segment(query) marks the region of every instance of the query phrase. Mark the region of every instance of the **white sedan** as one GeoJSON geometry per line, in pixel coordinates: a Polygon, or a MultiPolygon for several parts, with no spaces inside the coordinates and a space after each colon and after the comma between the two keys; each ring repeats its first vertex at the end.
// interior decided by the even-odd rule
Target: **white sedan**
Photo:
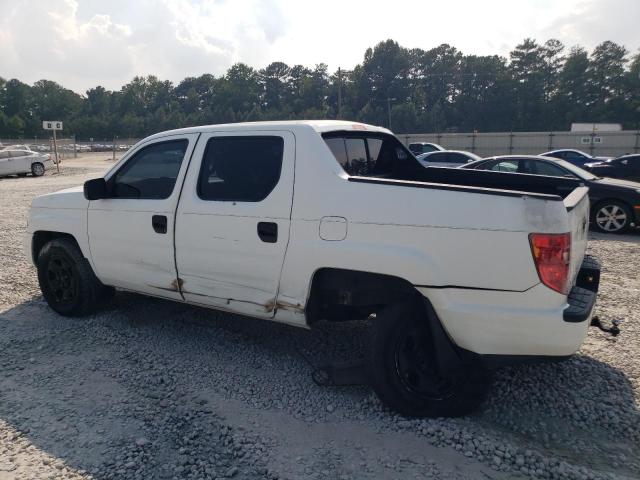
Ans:
{"type": "Polygon", "coordinates": [[[0,151],[0,176],[14,175],[23,176],[30,173],[34,176],[42,176],[46,170],[52,167],[53,163],[49,154],[44,154],[22,149],[8,148],[0,151]]]}
{"type": "Polygon", "coordinates": [[[437,151],[425,153],[417,156],[417,160],[425,167],[448,167],[455,168],[473,161],[479,160],[482,158],[473,153],[465,151],[449,150],[437,151]]]}

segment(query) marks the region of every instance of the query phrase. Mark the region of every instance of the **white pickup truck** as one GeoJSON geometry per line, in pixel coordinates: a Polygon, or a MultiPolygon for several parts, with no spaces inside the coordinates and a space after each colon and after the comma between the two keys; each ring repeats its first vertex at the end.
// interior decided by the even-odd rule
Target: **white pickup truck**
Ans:
{"type": "Polygon", "coordinates": [[[507,363],[560,359],[573,354],[583,342],[591,318],[599,282],[599,265],[585,256],[588,220],[588,188],[547,186],[543,177],[485,171],[423,168],[405,146],[385,128],[343,121],[299,121],[216,125],[163,132],[143,139],[104,175],[80,187],[38,197],[32,202],[24,250],[36,266],[45,301],[60,315],[88,315],[113,293],[115,288],[309,328],[319,321],[370,320],[372,333],[366,361],[368,381],[386,405],[408,416],[463,415],[479,405],[488,388],[488,368],[507,363]]]}

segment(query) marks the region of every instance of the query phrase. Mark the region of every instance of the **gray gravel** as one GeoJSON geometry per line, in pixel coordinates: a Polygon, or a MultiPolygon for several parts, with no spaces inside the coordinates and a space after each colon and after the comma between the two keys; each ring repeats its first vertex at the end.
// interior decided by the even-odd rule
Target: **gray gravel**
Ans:
{"type": "Polygon", "coordinates": [[[312,366],[357,356],[367,329],[367,324],[322,324],[312,332],[155,299],[120,293],[108,309],[85,319],[66,319],[51,312],[40,297],[34,271],[22,255],[21,244],[28,206],[33,196],[82,183],[112,165],[100,155],[65,161],[62,176],[49,172],[42,178],[0,179],[0,479],[67,478],[77,479],[218,478],[312,478],[316,479],[405,478],[533,478],[566,479],[640,478],[640,414],[637,407],[640,382],[640,314],[640,234],[611,237],[593,234],[590,249],[605,265],[597,312],[604,321],[623,318],[623,333],[615,339],[592,328],[580,353],[565,363],[508,368],[498,371],[490,398],[478,413],[462,419],[408,420],[384,409],[369,389],[362,387],[317,387],[311,379],[312,366]]]}

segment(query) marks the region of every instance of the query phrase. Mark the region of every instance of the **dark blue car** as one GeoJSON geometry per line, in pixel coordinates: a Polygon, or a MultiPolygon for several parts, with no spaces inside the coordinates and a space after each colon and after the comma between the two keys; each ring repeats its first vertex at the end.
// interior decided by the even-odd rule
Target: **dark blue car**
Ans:
{"type": "Polygon", "coordinates": [[[584,164],[602,161],[609,159],[611,157],[596,157],[575,149],[559,149],[540,154],[540,156],[550,157],[560,159],[568,162],[581,168],[584,164]]]}

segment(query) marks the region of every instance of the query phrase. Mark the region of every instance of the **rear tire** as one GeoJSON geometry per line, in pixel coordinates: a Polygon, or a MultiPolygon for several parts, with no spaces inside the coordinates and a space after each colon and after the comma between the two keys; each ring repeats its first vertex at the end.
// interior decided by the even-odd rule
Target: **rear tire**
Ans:
{"type": "Polygon", "coordinates": [[[464,364],[449,373],[440,374],[436,365],[434,351],[425,311],[420,302],[416,301],[390,306],[378,314],[374,321],[372,341],[370,347],[370,378],[374,390],[383,403],[400,414],[411,417],[449,417],[465,415],[474,411],[482,402],[486,396],[490,382],[488,372],[477,364],[464,364]]]}
{"type": "Polygon", "coordinates": [[[47,242],[38,254],[37,263],[38,278],[41,290],[45,299],[51,308],[58,313],[65,316],[82,316],[93,312],[113,294],[113,288],[104,286],[96,277],[88,261],[73,241],[67,238],[59,238],[47,242]]]}
{"type": "Polygon", "coordinates": [[[628,229],[632,219],[632,214],[631,210],[625,203],[612,200],[602,202],[593,209],[594,214],[593,216],[595,228],[600,232],[605,233],[623,233],[628,229]]]}
{"type": "Polygon", "coordinates": [[[36,162],[31,165],[31,169],[32,175],[37,177],[40,176],[44,175],[45,172],[45,168],[43,164],[39,162],[36,162]]]}

